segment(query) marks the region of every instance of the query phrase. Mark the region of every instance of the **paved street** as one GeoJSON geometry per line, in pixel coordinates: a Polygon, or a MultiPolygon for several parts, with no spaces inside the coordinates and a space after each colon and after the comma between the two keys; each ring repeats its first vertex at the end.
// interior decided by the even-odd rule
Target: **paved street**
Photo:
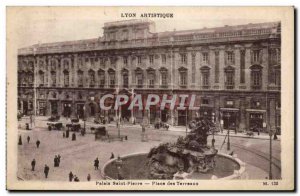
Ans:
{"type": "MultiPolygon", "coordinates": [[[[101,179],[100,170],[94,170],[94,159],[98,156],[100,163],[100,168],[108,161],[112,151],[115,156],[121,156],[132,153],[143,152],[147,152],[153,147],[163,142],[174,141],[181,135],[185,135],[185,131],[166,131],[147,129],[149,142],[141,142],[141,130],[138,126],[134,127],[126,127],[121,128],[122,135],[128,135],[128,141],[115,141],[111,142],[95,140],[94,135],[89,133],[83,136],[76,132],[77,140],[72,142],[70,138],[63,138],[63,131],[48,131],[44,122],[37,122],[35,130],[27,131],[22,128],[23,126],[19,129],[19,133],[22,137],[23,145],[18,146],[18,177],[25,180],[45,180],[43,172],[44,165],[48,164],[50,168],[49,177],[47,180],[56,180],[67,181],[70,170],[79,177],[80,181],[85,181],[88,174],[91,174],[92,180],[101,179]],[[54,156],[60,154],[61,158],[60,167],[54,167],[54,156]],[[31,172],[31,159],[36,158],[36,171],[31,172]],[[35,143],[38,138],[41,142],[40,148],[37,149],[35,143]],[[31,137],[29,145],[26,140],[27,136],[31,137]]],[[[268,177],[269,165],[269,141],[265,139],[261,139],[240,137],[230,137],[231,149],[242,161],[246,162],[247,174],[250,179],[263,179],[268,177]]],[[[280,141],[273,141],[273,178],[280,178],[280,141]]],[[[225,136],[221,135],[216,135],[216,148],[220,150],[224,140],[225,136]]],[[[117,130],[115,126],[108,126],[109,135],[117,135],[117,130]]],[[[226,149],[228,143],[225,143],[220,151],[228,153],[226,149]]],[[[211,142],[212,136],[209,136],[208,141],[211,142]]]]}

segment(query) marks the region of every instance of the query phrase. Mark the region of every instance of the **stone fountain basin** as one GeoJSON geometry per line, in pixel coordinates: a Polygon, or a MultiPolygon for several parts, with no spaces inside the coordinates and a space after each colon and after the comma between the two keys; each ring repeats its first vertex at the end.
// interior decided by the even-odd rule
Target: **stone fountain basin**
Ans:
{"type": "MultiPolygon", "coordinates": [[[[215,157],[216,167],[212,170],[205,173],[193,173],[187,178],[192,179],[234,179],[241,178],[241,176],[245,171],[245,164],[237,158],[222,153],[218,153],[215,157]]],[[[125,179],[130,180],[147,180],[148,176],[146,164],[148,159],[147,157],[148,153],[134,153],[136,154],[131,154],[121,157],[123,165],[122,168],[122,174],[125,179]]],[[[117,179],[117,173],[116,159],[112,159],[105,164],[102,169],[102,175],[104,179],[111,179],[109,180],[117,179]]]]}

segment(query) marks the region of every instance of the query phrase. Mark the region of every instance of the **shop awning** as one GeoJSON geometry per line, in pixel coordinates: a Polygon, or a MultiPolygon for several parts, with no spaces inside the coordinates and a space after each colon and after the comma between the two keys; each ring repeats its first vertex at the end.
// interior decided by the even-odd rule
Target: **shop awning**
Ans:
{"type": "Polygon", "coordinates": [[[266,112],[266,110],[258,109],[246,109],[246,112],[251,112],[262,113],[266,112]]]}
{"type": "Polygon", "coordinates": [[[220,108],[221,111],[228,111],[237,112],[240,110],[237,108],[220,108]]]}

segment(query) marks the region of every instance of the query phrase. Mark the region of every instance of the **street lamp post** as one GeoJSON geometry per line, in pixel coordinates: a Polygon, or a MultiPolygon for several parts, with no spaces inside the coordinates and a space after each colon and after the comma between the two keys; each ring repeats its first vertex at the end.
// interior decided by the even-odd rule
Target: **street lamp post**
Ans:
{"type": "Polygon", "coordinates": [[[85,109],[86,109],[84,105],[83,108],[83,113],[84,111],[83,115],[84,127],[84,132],[86,128],[86,124],[85,120],[86,122],[85,117],[85,109]]]}
{"type": "Polygon", "coordinates": [[[229,152],[230,148],[230,137],[229,124],[229,120],[230,114],[228,113],[226,113],[225,116],[227,119],[227,138],[228,136],[227,140],[228,138],[227,143],[227,149],[229,152]]]}
{"type": "MultiPolygon", "coordinates": [[[[213,128],[212,131],[212,137],[213,135],[212,142],[212,146],[214,149],[215,145],[214,147],[215,140],[214,136],[215,128],[213,128]]],[[[215,119],[215,113],[212,113],[212,123],[216,124],[215,123],[214,121],[215,119]]]]}

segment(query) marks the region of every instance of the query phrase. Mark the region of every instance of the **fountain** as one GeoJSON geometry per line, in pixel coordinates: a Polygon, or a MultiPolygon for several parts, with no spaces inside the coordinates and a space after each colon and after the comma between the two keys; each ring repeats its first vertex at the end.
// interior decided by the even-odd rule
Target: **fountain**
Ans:
{"type": "Polygon", "coordinates": [[[240,178],[245,169],[245,164],[235,157],[219,153],[217,149],[215,149],[214,145],[208,146],[207,141],[208,133],[215,126],[208,119],[198,118],[189,124],[191,131],[186,137],[179,137],[175,143],[163,143],[158,146],[151,149],[149,153],[141,153],[124,156],[121,158],[111,160],[104,165],[102,174],[105,179],[155,179],[159,180],[164,179],[211,179],[228,178],[226,179],[240,178]]]}

